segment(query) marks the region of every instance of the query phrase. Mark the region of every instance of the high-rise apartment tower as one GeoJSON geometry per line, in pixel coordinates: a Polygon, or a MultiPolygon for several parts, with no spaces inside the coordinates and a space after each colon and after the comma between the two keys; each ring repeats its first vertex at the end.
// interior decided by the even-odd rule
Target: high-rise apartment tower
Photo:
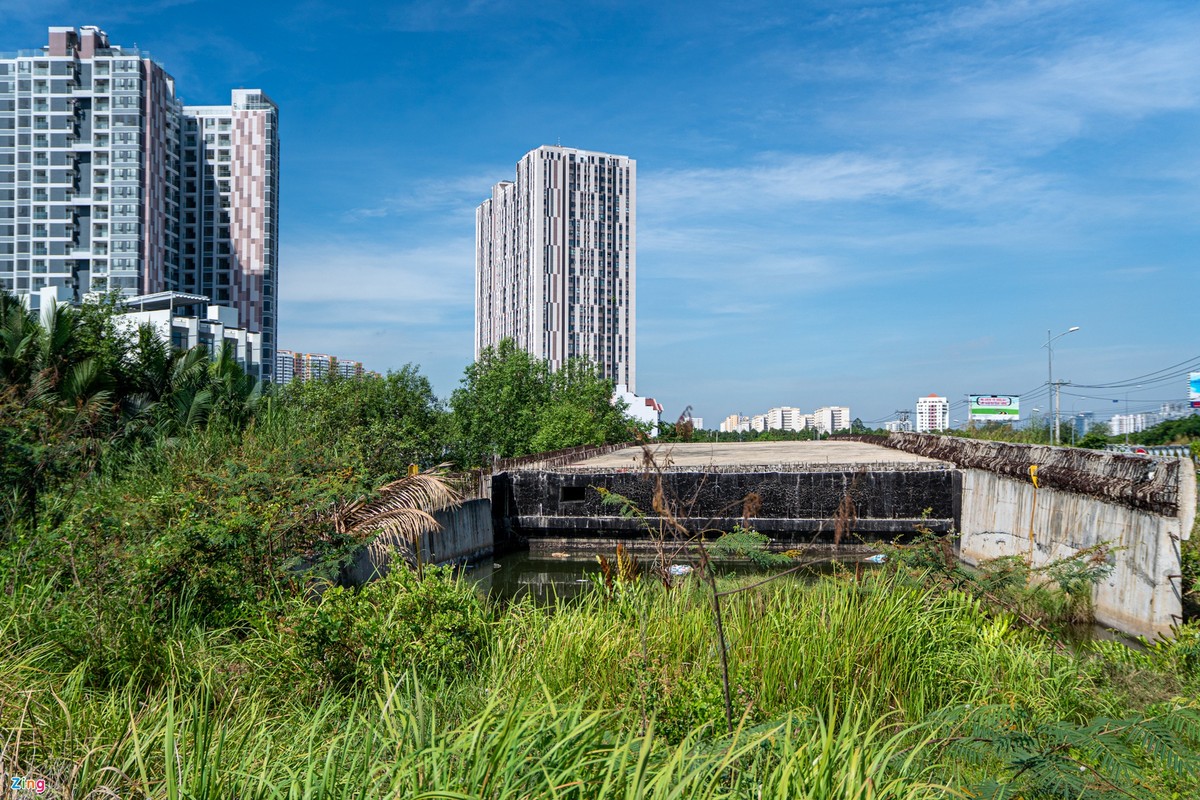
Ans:
{"type": "Polygon", "coordinates": [[[475,356],[507,337],[557,370],[570,358],[589,358],[615,383],[636,392],[636,161],[627,157],[558,146],[542,146],[526,154],[517,164],[516,180],[498,183],[476,212],[475,356]]]}
{"type": "Polygon", "coordinates": [[[174,290],[206,296],[215,304],[236,308],[240,327],[262,335],[264,377],[272,371],[277,328],[278,110],[260,90],[234,89],[230,106],[186,107],[176,98],[174,79],[144,51],[110,44],[104,31],[89,27],[50,27],[48,46],[0,56],[0,287],[26,298],[34,309],[47,294],[60,301],[80,302],[87,293],[118,290],[127,297],[174,290]]]}

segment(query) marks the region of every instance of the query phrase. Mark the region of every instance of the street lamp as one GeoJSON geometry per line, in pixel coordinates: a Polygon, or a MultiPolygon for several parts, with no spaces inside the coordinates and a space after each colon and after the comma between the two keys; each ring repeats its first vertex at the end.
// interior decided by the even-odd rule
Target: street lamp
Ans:
{"type": "Polygon", "coordinates": [[[1059,423],[1060,387],[1054,383],[1052,369],[1052,343],[1063,336],[1081,329],[1079,326],[1073,326],[1056,336],[1051,337],[1051,331],[1047,330],[1047,342],[1045,346],[1048,352],[1048,386],[1055,392],[1054,399],[1054,424],[1052,434],[1052,444],[1057,445],[1059,440],[1059,423]]]}

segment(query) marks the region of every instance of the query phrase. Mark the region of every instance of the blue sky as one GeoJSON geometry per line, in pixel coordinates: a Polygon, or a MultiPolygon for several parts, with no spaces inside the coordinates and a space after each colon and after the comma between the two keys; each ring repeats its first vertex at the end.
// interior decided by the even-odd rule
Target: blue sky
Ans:
{"type": "MultiPolygon", "coordinates": [[[[48,25],[100,25],[114,42],[147,48],[176,78],[186,103],[226,103],[231,87],[261,87],[282,106],[281,346],[358,358],[379,371],[415,361],[445,397],[472,357],[473,209],[529,149],[548,142],[625,154],[639,160],[638,389],[663,401],[670,419],[688,404],[712,426],[728,413],[844,404],[865,421],[881,420],[922,394],[1029,393],[1023,405],[1045,407],[1046,330],[1082,329],[1055,343],[1055,377],[1095,387],[1200,359],[1200,3],[1009,0],[998,2],[653,3],[453,2],[375,3],[80,2],[0,0],[0,51],[38,46],[48,25]]],[[[1063,413],[1124,409],[1124,388],[1066,389],[1063,413]]],[[[1129,392],[1134,411],[1186,396],[1183,376],[1129,392]]]]}

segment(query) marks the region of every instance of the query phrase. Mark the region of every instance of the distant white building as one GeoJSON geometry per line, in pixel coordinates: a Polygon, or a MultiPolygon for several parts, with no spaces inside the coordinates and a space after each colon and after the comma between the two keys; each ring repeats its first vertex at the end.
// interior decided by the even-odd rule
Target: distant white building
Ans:
{"type": "Polygon", "coordinates": [[[1120,414],[1112,416],[1110,423],[1111,435],[1118,436],[1141,432],[1154,424],[1149,420],[1152,415],[1141,413],[1135,414],[1120,414]]]}
{"type": "Polygon", "coordinates": [[[124,300],[125,308],[130,310],[115,317],[115,323],[132,337],[141,326],[150,326],[160,338],[177,348],[186,350],[202,344],[214,359],[227,342],[233,347],[235,359],[248,374],[260,379],[264,378],[262,333],[250,331],[237,325],[239,316],[236,308],[211,304],[208,297],[178,292],[162,292],[137,296],[124,300]]]}
{"type": "Polygon", "coordinates": [[[925,397],[918,398],[916,404],[916,429],[917,433],[939,431],[949,429],[950,425],[949,414],[949,403],[947,398],[935,394],[931,394],[925,397]]]}
{"type": "Polygon", "coordinates": [[[750,425],[750,429],[759,432],[764,432],[767,428],[767,414],[758,414],[751,417],[750,425]]]}
{"type": "Polygon", "coordinates": [[[731,414],[719,425],[720,432],[739,433],[743,433],[750,430],[750,418],[736,414],[731,414]]]}
{"type": "Polygon", "coordinates": [[[661,421],[662,405],[653,398],[639,397],[623,385],[617,385],[613,398],[614,403],[620,400],[625,402],[627,406],[625,414],[637,421],[650,426],[651,436],[657,437],[661,421]]]}
{"type": "Polygon", "coordinates": [[[822,434],[829,434],[841,430],[848,430],[851,426],[850,407],[824,407],[816,410],[813,414],[813,427],[822,434]]]}
{"type": "Polygon", "coordinates": [[[766,415],[766,428],[772,430],[800,431],[806,427],[807,416],[799,408],[791,407],[777,407],[769,410],[766,415]]]}
{"type": "Polygon", "coordinates": [[[696,430],[700,430],[704,429],[704,421],[702,417],[692,417],[693,428],[696,430]]]}
{"type": "Polygon", "coordinates": [[[895,433],[898,432],[912,432],[913,428],[912,422],[906,419],[904,420],[895,420],[886,422],[884,426],[887,431],[895,433]]]}

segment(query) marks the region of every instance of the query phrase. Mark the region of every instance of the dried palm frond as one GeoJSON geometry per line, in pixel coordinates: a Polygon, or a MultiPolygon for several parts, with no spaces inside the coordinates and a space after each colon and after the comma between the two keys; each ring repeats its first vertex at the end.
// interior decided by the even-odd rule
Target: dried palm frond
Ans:
{"type": "Polygon", "coordinates": [[[376,497],[370,500],[361,498],[335,509],[331,515],[337,531],[342,534],[361,535],[378,531],[413,540],[422,535],[440,528],[431,513],[455,507],[461,502],[461,495],[440,475],[433,471],[404,477],[380,487],[376,497]]]}

